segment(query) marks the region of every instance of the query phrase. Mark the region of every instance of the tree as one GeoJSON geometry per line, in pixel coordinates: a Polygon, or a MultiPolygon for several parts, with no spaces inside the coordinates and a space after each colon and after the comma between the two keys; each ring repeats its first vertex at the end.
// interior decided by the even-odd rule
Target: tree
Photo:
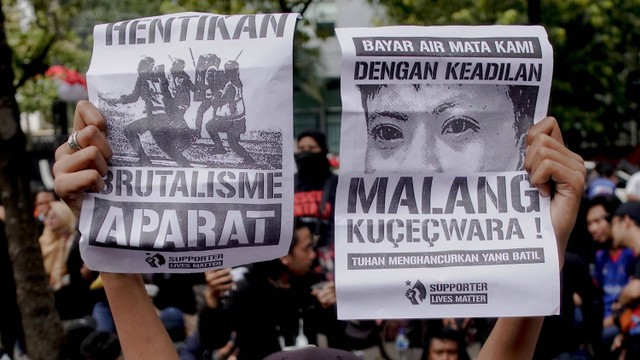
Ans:
{"type": "Polygon", "coordinates": [[[62,340],[62,326],[54,306],[53,296],[48,284],[48,277],[45,273],[36,230],[35,221],[32,215],[32,204],[30,200],[29,180],[24,165],[26,161],[26,140],[19,124],[19,112],[15,96],[16,92],[12,62],[12,51],[8,44],[4,25],[5,19],[2,7],[0,7],[0,186],[0,195],[6,210],[6,233],[9,243],[9,253],[13,264],[17,295],[27,347],[31,359],[54,359],[59,357],[59,351],[62,340]]]}
{"type": "MultiPolygon", "coordinates": [[[[165,0],[161,7],[162,12],[167,13],[190,11],[210,12],[223,14],[246,13],[272,13],[276,12],[285,13],[296,12],[303,15],[314,0],[297,0],[293,1],[281,0],[269,0],[265,1],[255,0],[248,1],[230,0],[219,1],[213,0],[187,0],[169,1],[165,0]]],[[[320,48],[308,46],[309,38],[318,34],[313,24],[303,18],[296,28],[296,33],[294,39],[293,61],[294,79],[294,88],[318,102],[323,102],[324,89],[319,71],[321,70],[321,65],[318,60],[320,56],[320,48]]]]}
{"type": "Polygon", "coordinates": [[[640,1],[636,0],[482,0],[438,0],[426,1],[378,0],[386,9],[386,13],[391,23],[421,25],[470,24],[520,24],[539,23],[546,28],[554,50],[554,76],[551,95],[550,113],[558,118],[566,135],[564,140],[574,149],[584,148],[596,144],[602,147],[614,144],[626,122],[635,118],[638,103],[627,96],[627,78],[632,71],[638,68],[640,45],[640,1]]]}
{"type": "MultiPolygon", "coordinates": [[[[44,269],[33,213],[29,184],[31,177],[27,172],[28,155],[26,151],[26,139],[19,122],[19,105],[25,110],[37,110],[50,111],[50,105],[55,96],[55,91],[42,76],[51,64],[62,64],[75,70],[85,71],[88,67],[92,43],[92,32],[94,24],[179,11],[195,11],[229,13],[281,12],[304,12],[312,0],[289,2],[284,0],[272,1],[155,0],[143,2],[132,0],[113,1],[107,0],[73,0],[59,1],[37,0],[0,0],[0,196],[6,209],[6,229],[29,358],[34,360],[59,358],[62,339],[62,330],[44,269]]],[[[322,95],[317,69],[318,50],[304,46],[307,34],[301,33],[296,38],[295,76],[298,89],[319,100],[322,95]]]]}
{"type": "MultiPolygon", "coordinates": [[[[42,85],[42,75],[51,64],[61,63],[76,69],[84,69],[88,64],[90,53],[86,40],[90,38],[90,33],[84,34],[75,31],[74,24],[75,19],[86,18],[90,8],[85,8],[82,1],[65,1],[63,7],[59,1],[34,0],[30,2],[3,0],[0,9],[0,196],[6,211],[6,230],[16,286],[16,290],[29,359],[59,359],[63,337],[62,326],[54,305],[54,300],[44,268],[33,211],[29,185],[32,176],[28,172],[29,157],[26,151],[26,138],[20,127],[17,94],[21,97],[25,108],[31,109],[53,97],[42,85]]],[[[96,2],[108,7],[108,1],[96,2]]]]}

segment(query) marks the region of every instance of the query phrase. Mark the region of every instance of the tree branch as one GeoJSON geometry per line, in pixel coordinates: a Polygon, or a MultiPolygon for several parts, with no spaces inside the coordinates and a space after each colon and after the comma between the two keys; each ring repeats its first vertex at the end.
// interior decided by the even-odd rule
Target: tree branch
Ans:
{"type": "Polygon", "coordinates": [[[291,8],[289,7],[288,6],[286,0],[279,0],[279,2],[280,8],[283,13],[287,13],[291,12],[291,8]]]}
{"type": "Polygon", "coordinates": [[[305,0],[304,3],[302,10],[298,13],[300,13],[300,15],[304,15],[305,12],[313,0],[305,0]]]}
{"type": "Polygon", "coordinates": [[[45,59],[49,51],[57,39],[54,37],[50,37],[46,44],[41,49],[39,53],[26,65],[24,67],[22,75],[15,87],[16,89],[20,87],[30,79],[34,77],[39,74],[43,74],[47,70],[48,66],[45,62],[45,59]]]}

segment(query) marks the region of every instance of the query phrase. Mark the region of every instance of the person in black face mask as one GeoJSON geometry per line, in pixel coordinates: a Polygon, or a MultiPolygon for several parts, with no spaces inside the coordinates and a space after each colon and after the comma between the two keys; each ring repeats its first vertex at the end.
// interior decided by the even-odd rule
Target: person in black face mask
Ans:
{"type": "Polygon", "coordinates": [[[329,280],[333,280],[333,251],[334,247],[333,236],[334,209],[337,180],[337,176],[331,172],[329,162],[327,158],[328,150],[325,135],[315,130],[302,132],[298,137],[295,158],[298,170],[295,181],[294,210],[294,215],[309,226],[312,231],[313,238],[319,253],[319,263],[321,270],[329,280]]]}
{"type": "MultiPolygon", "coordinates": [[[[328,280],[318,284],[324,284],[313,290],[313,294],[322,302],[324,298],[335,298],[334,271],[334,210],[338,177],[332,173],[327,157],[328,149],[325,135],[315,130],[310,130],[301,133],[297,139],[297,150],[295,158],[298,171],[295,178],[294,215],[299,221],[306,224],[311,231],[317,255],[312,271],[328,280]]],[[[347,323],[330,317],[328,318],[318,319],[319,331],[327,336],[328,343],[330,347],[345,349],[350,349],[349,345],[345,340],[345,328],[347,323]]]]}
{"type": "Polygon", "coordinates": [[[316,131],[308,131],[302,133],[298,138],[297,151],[295,158],[298,171],[297,175],[299,180],[305,183],[322,184],[332,175],[327,157],[328,151],[326,144],[325,136],[321,133],[316,131]]]}

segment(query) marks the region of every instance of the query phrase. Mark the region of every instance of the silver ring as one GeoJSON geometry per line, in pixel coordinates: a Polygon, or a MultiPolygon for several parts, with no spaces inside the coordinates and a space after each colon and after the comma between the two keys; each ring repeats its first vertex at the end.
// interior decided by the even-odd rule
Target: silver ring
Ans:
{"type": "Polygon", "coordinates": [[[76,152],[82,149],[82,146],[78,143],[77,139],[77,135],[78,131],[74,131],[68,138],[68,144],[72,151],[76,152]]]}

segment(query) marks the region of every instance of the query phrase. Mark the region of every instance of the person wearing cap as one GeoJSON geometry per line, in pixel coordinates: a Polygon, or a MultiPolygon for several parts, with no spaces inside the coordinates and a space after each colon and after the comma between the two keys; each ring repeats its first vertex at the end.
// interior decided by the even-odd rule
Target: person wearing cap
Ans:
{"type": "Polygon", "coordinates": [[[605,162],[597,164],[594,170],[597,177],[592,180],[588,183],[586,191],[588,199],[592,199],[597,196],[615,195],[617,176],[615,172],[615,169],[612,164],[605,162]]]}
{"type": "MultiPolygon", "coordinates": [[[[564,146],[559,125],[555,119],[548,117],[538,122],[530,128],[526,138],[527,149],[524,162],[531,184],[539,190],[542,196],[550,197],[550,212],[557,243],[560,268],[564,263],[564,256],[569,236],[574,226],[584,188],[586,173],[583,159],[564,146]]],[[[78,148],[66,143],[56,149],[56,163],[54,167],[55,182],[54,187],[57,193],[69,206],[77,217],[79,217],[85,191],[100,191],[104,189],[109,160],[113,153],[107,139],[105,118],[95,106],[86,100],[77,104],[74,126],[78,148]]],[[[178,360],[178,354],[168,334],[159,318],[145,289],[142,277],[138,274],[121,274],[101,272],[104,286],[113,314],[124,355],[127,360],[178,360]]],[[[530,359],[533,355],[544,317],[506,317],[499,318],[480,352],[478,359],[530,359]]]]}

